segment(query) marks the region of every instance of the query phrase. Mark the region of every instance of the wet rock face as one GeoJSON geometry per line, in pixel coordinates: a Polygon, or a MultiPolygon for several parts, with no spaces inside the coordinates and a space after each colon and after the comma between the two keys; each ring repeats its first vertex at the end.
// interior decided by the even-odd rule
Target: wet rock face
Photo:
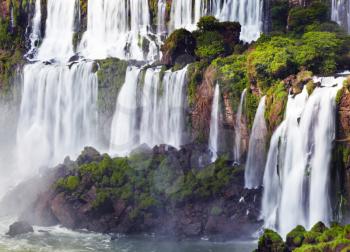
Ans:
{"type": "Polygon", "coordinates": [[[340,101],[339,106],[338,112],[339,114],[339,122],[338,137],[341,139],[348,139],[350,136],[350,92],[344,93],[340,101]]]}
{"type": "Polygon", "coordinates": [[[26,222],[20,221],[22,222],[16,222],[11,225],[10,224],[9,230],[10,231],[6,234],[12,237],[23,234],[34,232],[33,227],[29,224],[26,222]]]}

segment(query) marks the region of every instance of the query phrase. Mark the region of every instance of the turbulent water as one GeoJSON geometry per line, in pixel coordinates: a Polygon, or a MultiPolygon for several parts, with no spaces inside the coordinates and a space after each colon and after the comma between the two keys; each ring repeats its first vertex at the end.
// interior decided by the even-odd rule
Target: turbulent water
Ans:
{"type": "Polygon", "coordinates": [[[315,89],[309,98],[306,89],[296,97],[290,96],[288,100],[286,116],[284,121],[275,132],[272,138],[268,155],[263,182],[264,190],[262,206],[262,217],[265,221],[265,227],[277,229],[284,235],[299,224],[309,228],[318,221],[322,221],[327,224],[331,222],[331,210],[329,194],[329,168],[333,142],[335,135],[335,99],[337,92],[342,85],[344,78],[327,77],[315,80],[321,82],[322,87],[315,89]],[[337,86],[333,87],[336,82],[337,86]]]}
{"type": "Polygon", "coordinates": [[[220,104],[220,88],[218,83],[215,88],[213,101],[212,108],[210,126],[209,147],[210,152],[211,150],[212,156],[212,160],[213,162],[217,159],[218,155],[218,150],[219,150],[218,146],[219,142],[219,130],[220,104]]]}
{"type": "Polygon", "coordinates": [[[249,143],[249,147],[245,169],[245,188],[252,189],[260,187],[262,185],[262,181],[264,170],[263,164],[265,164],[266,160],[266,144],[267,130],[265,118],[265,107],[266,97],[264,96],[261,100],[258,107],[253,124],[252,130],[249,143]]]}
{"type": "Polygon", "coordinates": [[[256,248],[256,241],[237,241],[222,243],[209,242],[205,240],[197,241],[171,241],[150,235],[128,236],[115,236],[112,240],[111,236],[83,231],[77,232],[56,226],[47,228],[41,227],[34,227],[35,233],[21,236],[14,239],[4,235],[7,231],[8,227],[13,221],[13,219],[3,218],[0,221],[0,251],[8,251],[21,252],[25,251],[56,252],[87,252],[91,251],[108,252],[144,252],[148,251],[157,252],[199,252],[197,251],[206,252],[216,251],[225,252],[250,252],[256,248]]]}
{"type": "Polygon", "coordinates": [[[112,133],[110,143],[110,152],[114,154],[123,155],[128,155],[137,145],[145,144],[150,147],[165,143],[178,148],[184,143],[185,129],[185,123],[184,118],[186,107],[185,91],[187,67],[175,72],[167,71],[162,74],[160,69],[147,69],[142,80],[141,69],[137,67],[129,67],[126,74],[126,79],[117,99],[116,110],[113,118],[112,129],[112,133]]]}

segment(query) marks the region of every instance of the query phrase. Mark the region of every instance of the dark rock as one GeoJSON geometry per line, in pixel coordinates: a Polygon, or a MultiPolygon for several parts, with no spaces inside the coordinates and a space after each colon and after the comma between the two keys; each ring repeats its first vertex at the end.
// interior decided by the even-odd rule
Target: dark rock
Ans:
{"type": "Polygon", "coordinates": [[[11,225],[10,224],[9,230],[7,234],[8,235],[12,237],[23,234],[30,233],[34,232],[34,230],[32,226],[26,222],[20,221],[21,222],[16,222],[11,225]]]}
{"type": "Polygon", "coordinates": [[[95,161],[96,162],[101,161],[102,159],[102,157],[99,152],[95,149],[91,147],[85,147],[83,151],[80,155],[77,160],[77,164],[80,165],[90,163],[95,161]]]}
{"type": "Polygon", "coordinates": [[[202,229],[202,225],[199,221],[198,223],[188,224],[183,226],[183,234],[188,237],[198,237],[201,233],[202,229]]]}
{"type": "Polygon", "coordinates": [[[53,199],[51,205],[51,209],[53,213],[60,223],[66,227],[71,228],[75,228],[77,220],[76,217],[75,212],[72,206],[66,200],[64,193],[60,193],[53,199]]]}
{"type": "Polygon", "coordinates": [[[192,34],[192,33],[184,29],[180,29],[173,32],[167,39],[161,49],[163,54],[161,61],[164,64],[168,66],[172,66],[176,64],[178,58],[180,57],[184,60],[179,59],[180,63],[185,63],[187,60],[195,57],[196,40],[192,34]]]}

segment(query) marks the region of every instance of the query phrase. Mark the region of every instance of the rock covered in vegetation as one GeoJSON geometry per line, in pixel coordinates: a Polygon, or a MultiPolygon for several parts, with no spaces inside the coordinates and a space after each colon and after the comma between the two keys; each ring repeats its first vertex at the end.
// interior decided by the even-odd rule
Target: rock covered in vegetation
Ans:
{"type": "Polygon", "coordinates": [[[249,191],[244,189],[243,179],[244,173],[240,167],[232,167],[224,157],[212,164],[204,146],[189,145],[178,151],[169,146],[162,146],[135,152],[128,158],[112,158],[105,154],[101,155],[89,147],[85,150],[75,163],[67,162],[57,168],[61,170],[57,179],[48,190],[40,195],[29,212],[34,212],[36,224],[40,224],[49,216],[64,226],[75,229],[83,228],[94,231],[113,233],[130,233],[153,232],[166,235],[175,235],[179,237],[193,237],[222,235],[226,237],[238,237],[251,235],[251,231],[261,223],[258,222],[260,190],[249,191]]]}
{"type": "Polygon", "coordinates": [[[283,252],[293,251],[298,252],[321,252],[328,251],[326,252],[350,251],[350,225],[342,226],[336,223],[333,224],[328,228],[321,222],[314,225],[310,231],[306,231],[303,226],[298,226],[288,234],[285,243],[277,233],[271,230],[265,230],[263,235],[259,238],[258,249],[255,251],[262,252],[268,251],[283,252]]]}
{"type": "Polygon", "coordinates": [[[196,41],[194,37],[191,32],[190,32],[185,29],[178,29],[171,34],[166,40],[164,44],[161,48],[163,55],[161,62],[166,65],[171,66],[176,65],[174,64],[179,63],[179,64],[193,62],[195,58],[195,54],[194,51],[196,47],[196,41]]]}
{"type": "Polygon", "coordinates": [[[16,222],[11,225],[10,224],[9,230],[7,234],[8,235],[12,237],[23,234],[34,232],[34,230],[32,226],[28,223],[23,221],[18,221],[20,222],[16,222]]]}

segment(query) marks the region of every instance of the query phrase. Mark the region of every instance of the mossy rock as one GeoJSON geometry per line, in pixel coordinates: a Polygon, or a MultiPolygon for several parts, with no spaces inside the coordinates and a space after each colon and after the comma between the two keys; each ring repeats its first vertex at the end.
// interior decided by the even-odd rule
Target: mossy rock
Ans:
{"type": "Polygon", "coordinates": [[[258,243],[258,247],[257,252],[283,252],[287,251],[287,249],[283,241],[283,240],[279,234],[271,230],[267,229],[266,229],[263,234],[259,239],[258,243]]]}
{"type": "Polygon", "coordinates": [[[162,63],[169,66],[174,66],[177,62],[177,58],[186,56],[193,60],[195,56],[196,40],[192,33],[184,29],[178,29],[173,32],[165,41],[161,48],[163,55],[162,59],[162,63]]]}
{"type": "Polygon", "coordinates": [[[305,233],[306,231],[304,227],[299,225],[289,233],[287,235],[286,239],[286,243],[289,248],[296,248],[301,246],[305,237],[305,233]]]}

